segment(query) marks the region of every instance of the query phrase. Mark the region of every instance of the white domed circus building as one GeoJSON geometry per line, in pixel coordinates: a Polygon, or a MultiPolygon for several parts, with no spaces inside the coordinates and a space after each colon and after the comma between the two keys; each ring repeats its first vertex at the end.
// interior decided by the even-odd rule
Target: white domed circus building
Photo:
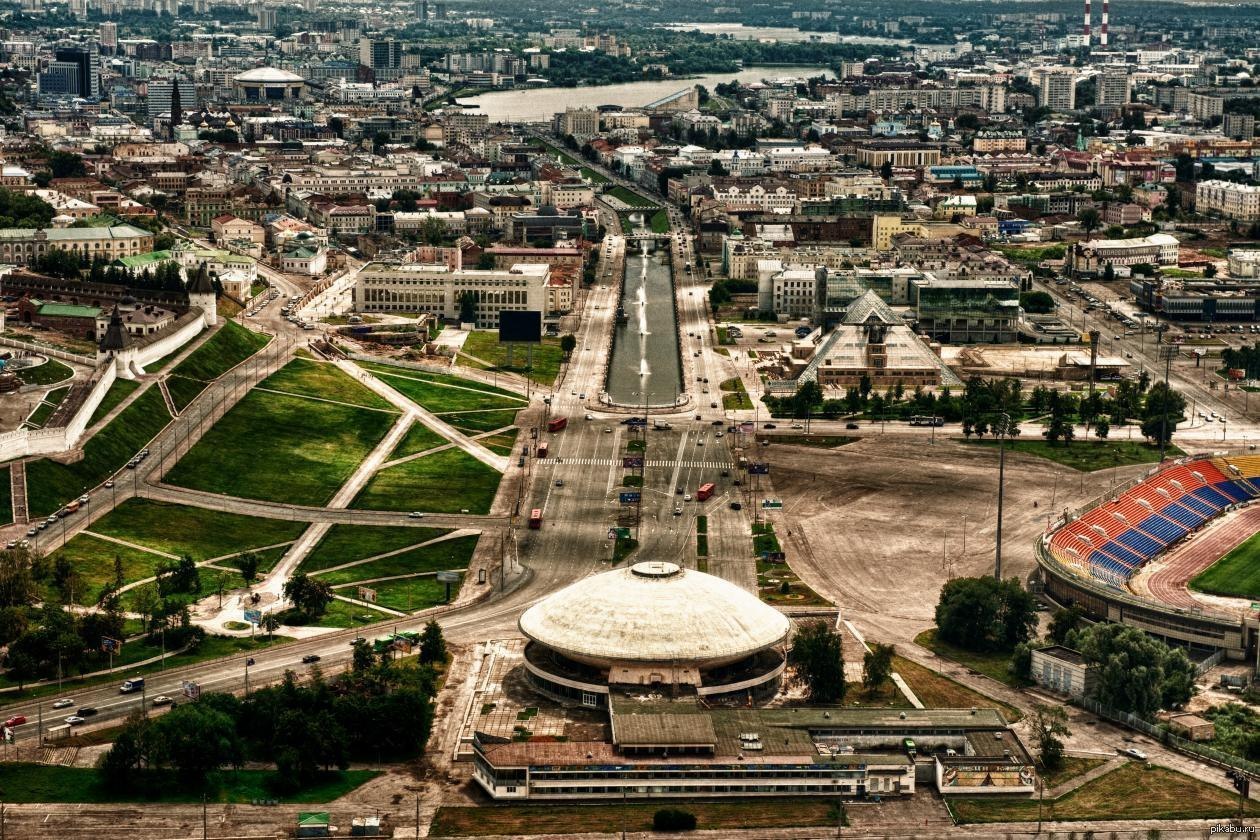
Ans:
{"type": "Polygon", "coordinates": [[[708,701],[763,699],[776,693],[785,665],[785,647],[791,624],[785,616],[750,593],[722,579],[667,562],[652,561],[594,575],[562,589],[525,611],[518,624],[526,639],[525,666],[534,688],[559,699],[599,707],[607,707],[610,687],[649,690],[672,696],[693,695],[708,701]]]}
{"type": "Polygon", "coordinates": [[[301,99],[305,90],[306,80],[299,75],[275,68],[261,67],[240,73],[232,79],[237,101],[244,103],[272,103],[291,102],[301,99]]]}

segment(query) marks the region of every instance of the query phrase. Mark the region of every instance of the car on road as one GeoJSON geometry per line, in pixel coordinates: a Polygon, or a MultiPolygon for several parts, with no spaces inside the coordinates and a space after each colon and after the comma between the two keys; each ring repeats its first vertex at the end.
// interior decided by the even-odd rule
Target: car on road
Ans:
{"type": "Polygon", "coordinates": [[[714,437],[717,438],[722,438],[724,433],[720,431],[716,431],[714,437]]]}
{"type": "Polygon", "coordinates": [[[110,489],[114,487],[114,482],[112,479],[107,481],[103,484],[103,488],[110,489]]]}
{"type": "Polygon", "coordinates": [[[718,419],[711,422],[711,425],[719,427],[723,425],[725,421],[721,420],[722,419],[718,419]]]}
{"type": "Polygon", "coordinates": [[[97,708],[92,706],[84,706],[77,709],[76,714],[84,718],[94,716],[98,713],[97,708]]]}
{"type": "Polygon", "coordinates": [[[734,501],[729,504],[730,509],[734,511],[738,511],[742,509],[742,505],[739,501],[734,501]]]}
{"type": "Polygon", "coordinates": [[[674,516],[681,516],[683,512],[683,508],[679,506],[675,506],[673,513],[674,516]]]}
{"type": "Polygon", "coordinates": [[[553,486],[561,488],[564,487],[564,483],[563,479],[556,479],[553,486]]]}
{"type": "Polygon", "coordinates": [[[152,706],[157,707],[168,705],[172,704],[172,698],[165,695],[159,695],[153,699],[152,706]]]}
{"type": "Polygon", "coordinates": [[[1123,749],[1119,751],[1123,754],[1127,755],[1135,759],[1143,761],[1147,759],[1147,754],[1141,750],[1133,747],[1123,749]]]}
{"type": "Polygon", "coordinates": [[[78,500],[81,505],[87,504],[90,500],[90,496],[86,495],[80,496],[78,500]]]}
{"type": "Polygon", "coordinates": [[[417,519],[425,517],[425,513],[418,511],[412,511],[408,513],[408,517],[417,519]]]}
{"type": "Polygon", "coordinates": [[[684,501],[690,501],[692,500],[692,496],[689,492],[684,495],[684,501]]]}
{"type": "Polygon", "coordinates": [[[851,430],[855,430],[860,428],[859,424],[855,422],[847,422],[845,428],[851,430]]]}
{"type": "Polygon", "coordinates": [[[711,402],[710,405],[711,408],[718,408],[718,406],[717,402],[711,402]]]}
{"type": "Polygon", "coordinates": [[[27,718],[22,715],[15,715],[10,717],[4,722],[3,727],[12,728],[27,723],[27,718]]]}
{"type": "Polygon", "coordinates": [[[52,702],[52,709],[58,709],[67,708],[73,705],[74,701],[70,698],[62,698],[52,702]]]}
{"type": "Polygon", "coordinates": [[[318,662],[322,659],[319,655],[315,654],[309,654],[304,656],[303,656],[301,660],[302,664],[313,664],[318,662]]]}
{"type": "Polygon", "coordinates": [[[85,719],[78,715],[71,715],[64,718],[65,723],[72,726],[84,723],[85,719]]]}
{"type": "Polygon", "coordinates": [[[604,429],[604,433],[607,434],[612,433],[612,429],[609,427],[605,427],[604,429]]]}
{"type": "Polygon", "coordinates": [[[587,421],[593,420],[594,418],[592,414],[588,413],[586,413],[584,419],[587,421]]]}
{"type": "Polygon", "coordinates": [[[39,530],[38,527],[31,527],[27,529],[26,535],[29,537],[33,537],[37,535],[39,530]]]}
{"type": "Polygon", "coordinates": [[[585,393],[580,393],[579,395],[579,399],[582,400],[586,400],[587,397],[585,393]]]}
{"type": "Polygon", "coordinates": [[[776,429],[777,425],[773,423],[764,423],[763,426],[764,429],[776,429]]]}
{"type": "Polygon", "coordinates": [[[791,428],[795,430],[799,430],[804,429],[803,424],[797,423],[792,423],[791,428]]]}

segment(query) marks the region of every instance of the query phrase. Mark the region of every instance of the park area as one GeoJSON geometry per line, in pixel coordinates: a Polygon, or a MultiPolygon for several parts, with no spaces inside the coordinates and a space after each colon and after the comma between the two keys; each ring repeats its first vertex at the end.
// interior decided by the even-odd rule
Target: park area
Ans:
{"type": "Polygon", "coordinates": [[[166,385],[175,406],[181,411],[213,381],[252,356],[267,344],[268,337],[251,331],[232,321],[226,321],[222,328],[194,350],[170,372],[166,385]]]}
{"type": "Polygon", "coordinates": [[[460,513],[485,514],[489,511],[502,476],[498,471],[457,448],[450,448],[390,466],[378,471],[352,503],[351,507],[360,509],[402,511],[418,510],[434,513],[460,513]]]}
{"type": "Polygon", "coordinates": [[[398,419],[398,413],[381,398],[331,365],[296,358],[252,390],[187,453],[169,474],[166,481],[174,485],[232,496],[293,504],[321,506],[327,504],[398,419]]]}
{"type": "Polygon", "coordinates": [[[499,343],[497,331],[471,331],[467,336],[460,352],[460,362],[483,369],[513,372],[525,376],[537,383],[549,385],[554,382],[563,358],[558,337],[544,336],[540,343],[527,350],[526,346],[514,346],[512,362],[508,364],[507,347],[499,343]],[[532,359],[532,364],[527,364],[528,359],[532,359]]]}

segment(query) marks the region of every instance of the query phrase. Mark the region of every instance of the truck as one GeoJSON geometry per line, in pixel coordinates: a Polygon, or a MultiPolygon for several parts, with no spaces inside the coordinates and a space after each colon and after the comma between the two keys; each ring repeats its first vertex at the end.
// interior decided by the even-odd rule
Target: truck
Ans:
{"type": "Polygon", "coordinates": [[[547,432],[557,432],[566,428],[567,424],[567,417],[557,417],[548,421],[547,428],[547,432]]]}
{"type": "Polygon", "coordinates": [[[121,694],[128,694],[137,692],[141,690],[145,683],[144,678],[133,678],[123,682],[119,690],[121,694]]]}
{"type": "Polygon", "coordinates": [[[704,483],[698,487],[696,497],[697,501],[703,502],[711,498],[716,488],[714,483],[704,483]]]}

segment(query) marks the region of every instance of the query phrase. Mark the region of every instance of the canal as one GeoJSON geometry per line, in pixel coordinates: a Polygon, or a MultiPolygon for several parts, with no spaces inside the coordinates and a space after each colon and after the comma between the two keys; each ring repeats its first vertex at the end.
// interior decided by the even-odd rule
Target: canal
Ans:
{"type": "MultiPolygon", "coordinates": [[[[673,282],[669,258],[669,240],[627,243],[625,274],[620,302],[620,316],[614,330],[613,344],[605,390],[613,403],[628,405],[672,406],[681,392],[682,384],[673,282]]],[[[643,225],[642,213],[631,216],[637,225],[643,225]]]]}

